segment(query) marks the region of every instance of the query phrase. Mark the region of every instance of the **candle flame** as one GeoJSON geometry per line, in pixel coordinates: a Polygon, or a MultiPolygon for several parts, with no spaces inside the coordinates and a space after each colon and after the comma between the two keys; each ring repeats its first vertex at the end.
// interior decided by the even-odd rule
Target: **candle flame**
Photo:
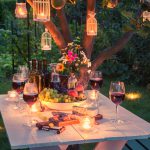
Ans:
{"type": "Polygon", "coordinates": [[[91,126],[91,121],[87,116],[85,119],[84,117],[83,124],[82,125],[83,129],[87,130],[91,129],[92,125],[91,126]]]}
{"type": "Polygon", "coordinates": [[[25,14],[22,8],[19,8],[18,11],[20,15],[24,15],[25,14]]]}

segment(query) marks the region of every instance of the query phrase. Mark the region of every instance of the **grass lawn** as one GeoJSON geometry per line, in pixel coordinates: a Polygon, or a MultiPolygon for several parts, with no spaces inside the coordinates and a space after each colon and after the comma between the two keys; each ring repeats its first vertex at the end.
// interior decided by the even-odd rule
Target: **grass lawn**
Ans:
{"type": "MultiPolygon", "coordinates": [[[[140,92],[141,96],[141,98],[136,100],[136,101],[131,100],[127,99],[123,102],[122,106],[149,122],[150,122],[150,101],[150,92],[143,87],[140,87],[132,85],[126,85],[126,92],[140,92]]],[[[4,127],[1,115],[0,118],[0,150],[9,150],[10,148],[10,147],[6,133],[4,127]]],[[[8,93],[7,92],[10,88],[11,90],[11,83],[10,81],[5,79],[6,80],[0,80],[0,94],[8,93]]],[[[110,83],[110,79],[105,79],[105,81],[102,90],[101,88],[101,93],[102,93],[107,96],[108,96],[109,87],[110,83]]],[[[86,144],[82,145],[82,150],[92,150],[94,145],[95,144],[86,144]]]]}

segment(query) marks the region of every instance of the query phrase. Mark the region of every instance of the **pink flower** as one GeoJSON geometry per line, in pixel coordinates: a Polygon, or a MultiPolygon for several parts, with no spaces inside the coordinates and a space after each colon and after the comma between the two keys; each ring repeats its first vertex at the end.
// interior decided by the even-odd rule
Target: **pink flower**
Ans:
{"type": "Polygon", "coordinates": [[[67,58],[68,56],[68,60],[71,64],[74,60],[75,62],[76,57],[77,59],[77,54],[75,54],[71,51],[69,49],[68,53],[67,58]]]}

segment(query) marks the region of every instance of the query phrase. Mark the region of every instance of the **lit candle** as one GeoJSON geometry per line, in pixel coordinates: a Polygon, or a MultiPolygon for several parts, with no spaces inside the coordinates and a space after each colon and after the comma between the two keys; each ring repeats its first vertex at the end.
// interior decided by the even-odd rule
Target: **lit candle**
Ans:
{"type": "Polygon", "coordinates": [[[22,8],[19,8],[18,12],[20,16],[21,15],[25,15],[25,14],[22,8]]]}
{"type": "Polygon", "coordinates": [[[48,45],[44,45],[42,49],[45,50],[50,50],[50,46],[48,45]]]}
{"type": "Polygon", "coordinates": [[[37,19],[45,19],[45,16],[43,12],[37,15],[37,19]]]}
{"type": "Polygon", "coordinates": [[[8,97],[11,98],[17,98],[18,97],[18,93],[16,91],[12,90],[13,91],[8,91],[8,97]]]}
{"type": "Polygon", "coordinates": [[[81,126],[83,130],[87,131],[91,129],[93,125],[93,119],[91,117],[87,116],[84,116],[86,117],[82,118],[81,126]]]}

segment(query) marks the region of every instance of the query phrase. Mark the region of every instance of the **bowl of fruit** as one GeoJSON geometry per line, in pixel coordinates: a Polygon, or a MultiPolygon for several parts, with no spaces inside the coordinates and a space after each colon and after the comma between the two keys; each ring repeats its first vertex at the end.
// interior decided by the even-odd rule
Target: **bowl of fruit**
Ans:
{"type": "Polygon", "coordinates": [[[84,105],[86,98],[85,94],[82,92],[81,92],[74,90],[68,90],[68,93],[67,94],[63,93],[59,93],[57,90],[48,88],[48,89],[46,88],[42,90],[39,94],[39,100],[41,101],[42,105],[43,105],[51,109],[60,110],[71,110],[73,106],[77,106],[84,105]]]}

